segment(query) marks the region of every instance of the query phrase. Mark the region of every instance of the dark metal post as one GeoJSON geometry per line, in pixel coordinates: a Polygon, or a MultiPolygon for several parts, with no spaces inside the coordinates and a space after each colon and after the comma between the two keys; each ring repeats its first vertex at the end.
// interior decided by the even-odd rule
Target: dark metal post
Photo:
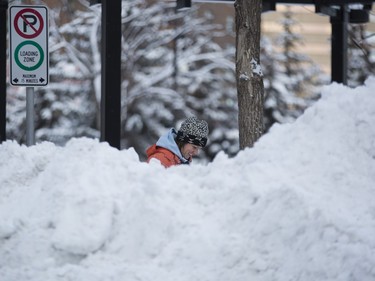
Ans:
{"type": "Polygon", "coordinates": [[[101,52],[102,56],[101,99],[101,141],[105,141],[114,147],[120,149],[121,115],[121,0],[102,0],[102,48],[101,52]]]}
{"type": "Polygon", "coordinates": [[[7,55],[6,51],[7,49],[7,16],[8,0],[0,0],[0,143],[6,140],[6,89],[7,91],[6,82],[6,73],[7,59],[6,61],[7,55]]]}
{"type": "Polygon", "coordinates": [[[348,57],[347,55],[348,45],[348,30],[349,14],[347,5],[342,5],[336,16],[330,18],[332,29],[331,55],[331,60],[332,82],[342,83],[347,86],[348,57]]]}

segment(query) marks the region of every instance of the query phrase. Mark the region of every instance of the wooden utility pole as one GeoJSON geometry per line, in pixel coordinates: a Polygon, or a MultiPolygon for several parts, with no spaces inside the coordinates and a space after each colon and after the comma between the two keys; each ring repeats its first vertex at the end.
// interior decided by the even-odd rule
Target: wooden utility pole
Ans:
{"type": "Polygon", "coordinates": [[[236,0],[234,5],[235,7],[236,31],[236,75],[239,113],[238,119],[239,125],[239,135],[240,149],[253,146],[263,133],[264,129],[263,120],[264,92],[263,77],[260,65],[260,46],[261,24],[262,0],[236,0]]]}

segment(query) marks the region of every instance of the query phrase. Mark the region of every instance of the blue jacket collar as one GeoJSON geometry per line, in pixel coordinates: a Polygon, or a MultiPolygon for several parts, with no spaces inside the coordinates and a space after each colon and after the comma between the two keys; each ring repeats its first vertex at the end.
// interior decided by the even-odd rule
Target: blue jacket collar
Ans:
{"type": "Polygon", "coordinates": [[[175,141],[175,137],[177,136],[177,133],[174,128],[171,128],[168,132],[160,137],[156,144],[156,146],[162,147],[167,149],[169,150],[179,157],[182,163],[189,163],[189,161],[183,157],[175,141]]]}

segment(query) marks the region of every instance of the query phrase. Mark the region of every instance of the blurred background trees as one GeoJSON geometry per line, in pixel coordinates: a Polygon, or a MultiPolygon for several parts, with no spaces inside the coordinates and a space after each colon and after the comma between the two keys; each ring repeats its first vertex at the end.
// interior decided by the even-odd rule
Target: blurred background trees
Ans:
{"type": "MultiPolygon", "coordinates": [[[[187,116],[196,115],[209,123],[210,132],[208,146],[200,156],[202,161],[211,161],[220,150],[233,157],[238,151],[238,112],[234,57],[235,53],[235,44],[219,44],[217,39],[227,35],[227,30],[215,23],[209,13],[198,13],[198,6],[194,5],[189,11],[175,12],[175,1],[126,0],[122,2],[122,80],[121,91],[122,99],[121,148],[134,147],[143,160],[145,148],[153,143],[170,127],[178,127],[187,116]]],[[[50,141],[63,146],[71,137],[83,137],[98,138],[100,122],[100,33],[101,17],[100,6],[90,6],[86,0],[65,0],[63,4],[58,1],[50,5],[50,84],[46,87],[36,89],[36,141],[50,141]]],[[[317,99],[321,85],[329,82],[315,64],[307,57],[294,51],[297,44],[303,44],[303,39],[290,28],[297,23],[290,10],[283,14],[283,31],[275,43],[263,35],[261,46],[261,62],[264,74],[265,98],[265,125],[267,129],[275,122],[290,122],[296,118],[317,99]]],[[[9,86],[7,96],[7,138],[25,143],[25,89],[9,86]]],[[[356,53],[355,57],[363,56],[361,60],[366,62],[374,48],[367,47],[365,31],[353,30],[354,34],[362,34],[353,46],[362,45],[361,53],[356,53]]],[[[352,85],[364,78],[360,74],[364,67],[353,62],[352,85]]],[[[369,60],[369,71],[373,70],[373,60],[369,60]]]]}
{"type": "Polygon", "coordinates": [[[265,126],[267,131],[275,122],[280,123],[291,122],[303,113],[304,110],[319,98],[319,90],[322,85],[329,83],[329,77],[321,71],[318,66],[307,55],[299,53],[297,50],[298,45],[304,44],[303,37],[299,34],[293,32],[295,26],[299,24],[295,19],[290,7],[287,8],[280,23],[283,30],[272,43],[269,38],[263,37],[262,44],[262,56],[261,61],[263,65],[264,73],[265,95],[265,103],[264,107],[265,113],[265,126]],[[278,46],[278,50],[275,50],[274,46],[278,46]]]}
{"type": "Polygon", "coordinates": [[[365,24],[350,24],[349,27],[348,58],[348,85],[353,87],[357,86],[362,85],[369,75],[375,75],[375,34],[368,32],[365,24]]]}

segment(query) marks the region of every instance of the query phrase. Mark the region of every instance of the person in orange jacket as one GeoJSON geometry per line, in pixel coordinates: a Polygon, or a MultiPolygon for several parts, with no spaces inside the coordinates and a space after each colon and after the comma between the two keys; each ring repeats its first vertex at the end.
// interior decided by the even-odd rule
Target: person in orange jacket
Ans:
{"type": "Polygon", "coordinates": [[[171,166],[183,164],[190,164],[194,156],[198,155],[200,148],[206,147],[209,130],[207,122],[193,116],[186,119],[181,125],[180,129],[177,131],[172,127],[165,135],[161,136],[157,142],[146,150],[147,158],[148,163],[151,159],[155,159],[159,160],[161,164],[167,168],[171,166]]]}

